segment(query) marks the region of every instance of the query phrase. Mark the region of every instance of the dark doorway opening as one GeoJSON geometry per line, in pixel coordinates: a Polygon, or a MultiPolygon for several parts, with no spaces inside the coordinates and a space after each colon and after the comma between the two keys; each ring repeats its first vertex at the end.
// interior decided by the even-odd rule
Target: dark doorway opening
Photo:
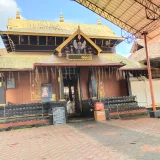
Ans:
{"type": "Polygon", "coordinates": [[[79,68],[75,67],[66,67],[62,69],[63,78],[64,92],[64,97],[67,102],[67,107],[68,105],[67,111],[68,109],[68,114],[71,114],[80,113],[81,109],[80,111],[80,98],[78,84],[79,78],[78,80],[79,72],[79,68]]]}
{"type": "MultiPolygon", "coordinates": [[[[85,114],[84,115],[81,97],[80,80],[80,68],[78,67],[64,67],[62,70],[63,79],[64,93],[64,97],[67,102],[67,110],[68,122],[78,122],[85,121],[90,119],[92,118],[85,114]]],[[[93,121],[93,118],[92,119],[93,121]]]]}

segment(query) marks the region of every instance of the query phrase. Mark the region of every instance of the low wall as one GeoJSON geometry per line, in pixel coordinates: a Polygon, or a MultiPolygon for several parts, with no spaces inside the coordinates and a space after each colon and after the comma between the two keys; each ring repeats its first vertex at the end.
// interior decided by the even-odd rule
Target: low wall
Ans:
{"type": "Polygon", "coordinates": [[[52,124],[52,107],[56,106],[57,107],[61,106],[65,104],[64,102],[53,102],[49,103],[37,103],[23,104],[13,105],[1,106],[0,109],[0,129],[11,127],[16,127],[30,125],[50,124],[52,124]]]}

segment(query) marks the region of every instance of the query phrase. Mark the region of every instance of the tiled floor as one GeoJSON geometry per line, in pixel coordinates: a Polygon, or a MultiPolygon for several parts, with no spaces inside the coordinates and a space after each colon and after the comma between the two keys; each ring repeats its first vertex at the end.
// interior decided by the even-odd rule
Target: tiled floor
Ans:
{"type": "Polygon", "coordinates": [[[160,160],[160,120],[158,119],[143,118],[136,120],[114,120],[103,122],[96,122],[74,123],[66,125],[51,126],[47,126],[36,128],[23,129],[4,132],[0,132],[0,160],[95,160],[129,160],[133,159],[156,160],[160,160]]]}

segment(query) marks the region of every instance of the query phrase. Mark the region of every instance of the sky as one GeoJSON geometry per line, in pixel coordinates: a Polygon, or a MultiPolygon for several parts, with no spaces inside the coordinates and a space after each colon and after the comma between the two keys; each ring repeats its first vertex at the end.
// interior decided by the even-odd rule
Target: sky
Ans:
{"type": "MultiPolygon", "coordinates": [[[[0,0],[0,30],[6,30],[6,26],[7,24],[8,18],[15,18],[16,12],[18,7],[21,13],[22,18],[32,20],[42,20],[55,21],[59,21],[59,16],[62,9],[63,16],[65,21],[71,22],[93,24],[97,24],[98,15],[86,8],[77,3],[72,0],[0,0]]],[[[127,57],[130,55],[130,51],[132,44],[133,43],[128,43],[124,41],[124,42],[120,43],[116,48],[117,53],[127,57]]],[[[121,29],[115,25],[105,19],[101,17],[100,18],[100,19],[103,25],[107,25],[109,27],[114,31],[117,36],[121,36],[121,29]]],[[[4,48],[4,46],[1,40],[0,41],[0,48],[4,48]]]]}

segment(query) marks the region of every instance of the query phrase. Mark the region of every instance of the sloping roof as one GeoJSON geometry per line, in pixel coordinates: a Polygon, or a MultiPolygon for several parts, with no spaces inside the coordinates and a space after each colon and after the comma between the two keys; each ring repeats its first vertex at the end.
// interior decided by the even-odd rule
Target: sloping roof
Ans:
{"type": "MultiPolygon", "coordinates": [[[[17,34],[17,32],[24,34],[29,33],[27,34],[33,35],[37,35],[38,33],[44,35],[44,34],[53,35],[62,35],[69,36],[76,32],[78,28],[79,25],[80,27],[82,32],[84,33],[91,38],[98,37],[110,38],[117,39],[122,39],[123,41],[123,38],[119,37],[117,37],[113,31],[107,26],[106,25],[88,24],[82,24],[65,22],[61,22],[39,21],[33,20],[15,19],[10,19],[9,18],[7,27],[8,29],[6,33],[17,34]]],[[[4,34],[6,32],[0,32],[2,34],[4,34]]]]}
{"type": "Polygon", "coordinates": [[[144,40],[142,39],[139,39],[135,40],[131,48],[130,54],[131,53],[132,53],[136,51],[137,51],[139,45],[140,46],[144,47],[144,40]]]}
{"type": "Polygon", "coordinates": [[[27,70],[33,69],[33,65],[34,63],[42,61],[44,59],[45,59],[51,55],[53,54],[50,52],[40,53],[42,52],[15,52],[17,53],[12,52],[12,53],[4,55],[5,56],[0,56],[0,70],[7,70],[11,69],[14,70],[18,70],[29,69],[27,70]]]}
{"type": "Polygon", "coordinates": [[[78,61],[77,59],[76,61],[72,60],[67,60],[66,57],[59,57],[55,55],[52,55],[46,59],[41,61],[40,63],[36,63],[35,66],[123,66],[123,64],[122,63],[113,61],[106,58],[106,59],[100,56],[93,55],[92,58],[92,60],[85,61],[84,59],[84,61],[80,60],[78,61]]]}
{"type": "Polygon", "coordinates": [[[3,56],[0,56],[0,70],[8,71],[9,70],[31,70],[34,68],[34,64],[37,65],[50,66],[54,65],[55,66],[61,65],[62,66],[68,65],[69,66],[113,66],[120,66],[122,70],[123,69],[144,69],[147,67],[146,66],[140,63],[126,58],[117,54],[109,53],[104,54],[103,52],[100,56],[93,56],[93,59],[90,61],[77,61],[67,60],[66,57],[59,57],[55,55],[52,55],[52,52],[12,52],[9,54],[7,54],[3,56]],[[124,65],[125,63],[125,67],[124,65]]]}
{"type": "Polygon", "coordinates": [[[145,69],[148,67],[136,61],[129,59],[118,54],[108,53],[104,54],[101,54],[101,57],[103,57],[114,62],[120,63],[120,62],[125,64],[124,66],[119,69],[121,69],[125,70],[126,69],[133,70],[131,69],[135,70],[138,69],[136,70],[145,69]]]}
{"type": "Polygon", "coordinates": [[[78,28],[79,29],[75,32],[68,38],[60,45],[55,49],[59,52],[61,52],[62,48],[66,46],[72,39],[73,41],[73,37],[74,39],[76,35],[81,35],[93,46],[97,49],[98,53],[102,52],[101,48],[98,47],[100,46],[97,46],[89,37],[88,39],[88,35],[87,37],[81,30],[79,26],[78,28]]]}
{"type": "MultiPolygon", "coordinates": [[[[159,40],[154,43],[148,45],[148,52],[149,56],[151,59],[160,57],[160,40],[159,40]]],[[[129,58],[130,59],[137,61],[142,61],[146,60],[145,49],[143,48],[131,54],[129,58]]]]}
{"type": "Polygon", "coordinates": [[[5,48],[1,48],[3,49],[0,49],[0,56],[2,56],[6,54],[7,54],[7,50],[5,48]]]}
{"type": "Polygon", "coordinates": [[[110,0],[73,0],[91,10],[101,16],[108,20],[127,31],[139,38],[144,36],[141,34],[145,31],[149,32],[148,33],[147,38],[148,36],[148,41],[152,39],[160,34],[160,10],[159,8],[160,4],[160,0],[110,0]]]}

